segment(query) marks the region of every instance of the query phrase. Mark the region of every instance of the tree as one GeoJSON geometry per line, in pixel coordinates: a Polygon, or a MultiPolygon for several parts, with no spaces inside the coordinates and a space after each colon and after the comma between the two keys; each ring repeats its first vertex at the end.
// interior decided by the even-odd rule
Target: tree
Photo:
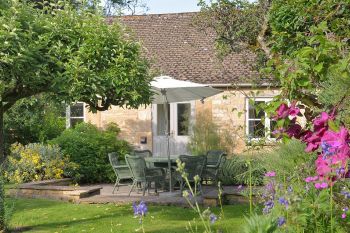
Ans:
{"type": "Polygon", "coordinates": [[[55,4],[51,3],[42,9],[34,8],[32,4],[15,0],[9,0],[0,2],[0,149],[1,161],[5,160],[4,147],[4,134],[3,115],[18,101],[45,92],[49,97],[58,102],[63,101],[67,103],[75,101],[82,101],[86,103],[91,111],[105,111],[112,105],[121,106],[128,108],[136,108],[141,105],[150,103],[151,92],[150,87],[151,78],[148,72],[149,66],[146,60],[140,56],[140,44],[133,41],[130,35],[125,32],[123,27],[117,23],[107,24],[104,19],[97,10],[92,11],[82,7],[77,10],[67,3],[62,1],[55,4]]]}
{"type": "MultiPolygon", "coordinates": [[[[350,2],[346,0],[333,1],[299,0],[260,0],[252,3],[246,0],[220,0],[208,5],[204,1],[200,1],[202,9],[196,23],[203,29],[213,29],[217,34],[216,42],[217,48],[225,54],[241,49],[251,49],[256,53],[264,56],[260,63],[261,73],[276,79],[281,86],[282,92],[276,102],[287,99],[291,100],[298,100],[306,111],[306,116],[310,119],[323,110],[333,108],[337,106],[343,122],[349,124],[350,105],[348,101],[350,97],[350,69],[349,65],[350,25],[350,2]],[[327,88],[332,85],[332,89],[327,88]]],[[[270,109],[272,113],[280,103],[276,103],[270,109]]]]}
{"type": "Polygon", "coordinates": [[[5,150],[7,152],[10,146],[14,143],[19,143],[23,145],[26,145],[30,143],[36,143],[40,142],[43,143],[60,135],[66,129],[66,119],[62,117],[66,107],[64,103],[56,103],[45,97],[45,95],[40,95],[20,100],[5,113],[4,118],[5,150]]]}
{"type": "Polygon", "coordinates": [[[115,15],[130,14],[132,15],[146,13],[148,10],[147,4],[142,0],[106,0],[104,5],[103,6],[104,11],[107,16],[115,15]]]}

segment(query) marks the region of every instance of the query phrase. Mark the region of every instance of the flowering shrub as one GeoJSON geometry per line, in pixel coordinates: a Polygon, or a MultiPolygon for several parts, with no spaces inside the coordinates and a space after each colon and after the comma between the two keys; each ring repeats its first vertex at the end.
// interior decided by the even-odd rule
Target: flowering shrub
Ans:
{"type": "Polygon", "coordinates": [[[266,226],[266,219],[270,219],[271,229],[278,229],[277,232],[350,232],[350,227],[347,220],[346,222],[349,203],[347,199],[349,195],[346,178],[348,177],[348,161],[350,157],[349,136],[349,132],[336,118],[336,109],[329,113],[323,112],[319,115],[313,118],[307,114],[303,114],[294,100],[289,106],[284,102],[277,108],[275,118],[279,127],[274,133],[286,141],[290,138],[294,138],[299,140],[305,144],[305,151],[311,153],[307,162],[301,163],[294,167],[294,172],[287,173],[283,173],[283,177],[272,170],[265,174],[265,190],[260,194],[261,201],[264,206],[262,216],[251,216],[258,221],[248,221],[249,224],[255,222],[253,225],[248,225],[247,232],[253,232],[258,224],[261,229],[266,226]],[[307,119],[313,124],[307,124],[303,127],[298,121],[297,116],[303,116],[307,119]],[[313,156],[316,152],[316,158],[313,156]]]}
{"type": "Polygon", "coordinates": [[[5,172],[5,177],[8,181],[16,183],[20,183],[33,181],[37,181],[49,179],[57,179],[73,175],[73,174],[77,167],[75,163],[69,162],[69,158],[63,155],[60,149],[57,145],[47,145],[39,144],[35,143],[24,146],[20,144],[13,144],[11,147],[11,153],[7,161],[7,168],[5,172]]]}

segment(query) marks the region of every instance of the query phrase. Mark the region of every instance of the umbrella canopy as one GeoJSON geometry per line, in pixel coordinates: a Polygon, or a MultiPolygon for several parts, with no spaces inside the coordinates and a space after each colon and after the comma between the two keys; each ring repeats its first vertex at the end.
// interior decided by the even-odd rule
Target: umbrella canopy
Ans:
{"type": "MultiPolygon", "coordinates": [[[[207,97],[215,95],[221,92],[221,91],[208,86],[209,85],[200,84],[187,81],[177,80],[172,78],[168,76],[161,76],[156,78],[151,82],[151,86],[154,93],[152,103],[157,104],[163,104],[165,113],[168,112],[168,103],[181,102],[196,100],[203,100],[207,97]]],[[[168,116],[166,113],[165,122],[166,131],[165,133],[167,146],[168,168],[170,176],[169,189],[172,193],[172,176],[171,167],[169,141],[168,116]]]]}
{"type": "Polygon", "coordinates": [[[154,91],[155,95],[153,96],[152,103],[159,104],[163,104],[166,98],[166,103],[181,102],[190,101],[194,100],[198,100],[215,95],[221,92],[220,90],[207,86],[209,85],[195,83],[188,81],[177,80],[168,76],[161,76],[155,78],[151,83],[152,90],[154,91]]]}

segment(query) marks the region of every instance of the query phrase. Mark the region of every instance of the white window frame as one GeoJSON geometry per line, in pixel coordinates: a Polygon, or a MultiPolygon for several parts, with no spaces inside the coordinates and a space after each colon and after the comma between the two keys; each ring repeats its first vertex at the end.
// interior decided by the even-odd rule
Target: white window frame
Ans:
{"type": "Polygon", "coordinates": [[[257,138],[258,137],[252,138],[250,138],[249,129],[249,121],[253,121],[262,120],[257,118],[251,119],[249,117],[249,102],[252,98],[255,101],[264,102],[266,103],[272,101],[273,99],[273,97],[247,97],[246,100],[246,123],[245,121],[246,134],[247,138],[252,141],[256,141],[260,140],[264,138],[270,141],[275,141],[276,139],[270,137],[271,133],[270,129],[271,123],[271,117],[270,119],[265,111],[265,120],[264,124],[265,128],[265,137],[257,138]]]}
{"type": "Polygon", "coordinates": [[[84,123],[85,121],[86,123],[86,104],[83,102],[75,102],[77,103],[72,103],[72,104],[67,106],[66,109],[66,128],[71,128],[71,119],[82,119],[84,123]],[[72,117],[71,114],[71,105],[80,104],[82,103],[83,105],[83,116],[76,117],[72,117]]]}

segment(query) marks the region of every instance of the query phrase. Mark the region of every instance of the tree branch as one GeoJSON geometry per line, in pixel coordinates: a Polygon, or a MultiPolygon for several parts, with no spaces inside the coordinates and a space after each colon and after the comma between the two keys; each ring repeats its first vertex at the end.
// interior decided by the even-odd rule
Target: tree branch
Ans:
{"type": "Polygon", "coordinates": [[[266,1],[266,6],[263,7],[265,8],[264,11],[263,24],[262,24],[260,32],[257,38],[257,42],[259,43],[261,48],[265,53],[268,58],[271,59],[273,58],[271,51],[271,50],[266,42],[265,37],[268,30],[268,20],[269,22],[268,13],[268,9],[269,9],[271,5],[271,1],[269,0],[266,1]]]}

